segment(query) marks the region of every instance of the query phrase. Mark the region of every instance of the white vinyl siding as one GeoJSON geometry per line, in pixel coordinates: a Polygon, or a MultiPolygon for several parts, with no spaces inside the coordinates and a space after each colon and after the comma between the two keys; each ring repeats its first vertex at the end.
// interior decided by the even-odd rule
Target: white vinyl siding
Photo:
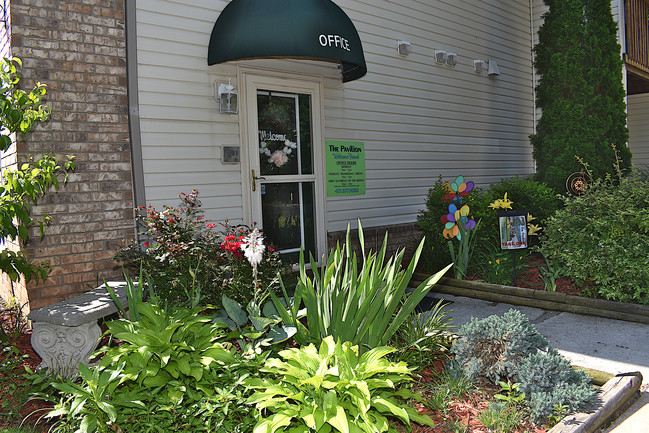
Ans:
{"type": "Polygon", "coordinates": [[[649,94],[641,94],[628,96],[628,115],[629,137],[629,146],[632,153],[632,160],[633,164],[646,170],[649,169],[649,94]]]}
{"type": "MultiPolygon", "coordinates": [[[[449,180],[460,174],[482,186],[508,176],[532,174],[533,164],[528,136],[533,132],[533,91],[530,48],[531,42],[530,3],[526,0],[478,0],[425,2],[413,0],[383,1],[335,0],[355,24],[363,44],[369,73],[362,79],[342,84],[336,66],[328,63],[266,60],[239,62],[244,67],[259,67],[260,72],[275,70],[324,77],[324,139],[362,141],[366,151],[367,195],[327,199],[327,231],[343,230],[349,222],[361,218],[366,227],[415,222],[418,211],[424,207],[425,194],[440,174],[449,180]],[[496,60],[502,74],[496,77],[473,71],[473,59],[496,60]],[[434,63],[434,49],[457,53],[458,64],[453,67],[434,63]],[[406,57],[397,55],[397,39],[412,42],[412,52],[406,57]]],[[[240,146],[245,159],[245,144],[241,142],[243,115],[220,115],[213,97],[213,82],[232,79],[242,100],[239,70],[235,62],[207,67],[207,46],[212,27],[226,1],[139,0],[137,6],[139,108],[147,203],[157,205],[177,203],[177,193],[197,188],[209,218],[237,221],[248,219],[240,165],[221,164],[221,145],[240,146]]]]}

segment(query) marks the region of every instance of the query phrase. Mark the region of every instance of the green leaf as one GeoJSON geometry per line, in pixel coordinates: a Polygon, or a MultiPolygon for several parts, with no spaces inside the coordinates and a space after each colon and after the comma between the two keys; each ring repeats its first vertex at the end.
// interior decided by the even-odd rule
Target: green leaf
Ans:
{"type": "Polygon", "coordinates": [[[117,418],[117,412],[114,406],[106,402],[98,402],[97,405],[99,409],[100,409],[108,415],[111,422],[115,422],[117,418]]]}
{"type": "Polygon", "coordinates": [[[347,416],[344,410],[341,406],[337,406],[335,412],[335,417],[328,417],[325,421],[342,433],[349,433],[349,428],[347,416]]]}
{"type": "Polygon", "coordinates": [[[248,315],[240,304],[224,295],[222,299],[222,303],[229,316],[237,325],[241,326],[245,325],[248,321],[248,315]]]}
{"type": "Polygon", "coordinates": [[[435,423],[432,418],[428,415],[424,414],[420,414],[417,410],[406,405],[405,409],[407,413],[410,420],[420,425],[425,426],[434,427],[435,423]]]}
{"type": "Polygon", "coordinates": [[[273,433],[276,431],[280,430],[289,425],[293,416],[288,415],[284,412],[280,412],[273,415],[263,420],[254,427],[253,433],[273,433]]]}
{"type": "Polygon", "coordinates": [[[377,397],[373,399],[372,405],[382,412],[391,414],[395,416],[405,423],[405,424],[410,425],[410,420],[407,412],[405,408],[400,406],[393,401],[382,397],[377,397]]]}
{"type": "Polygon", "coordinates": [[[0,151],[5,151],[11,146],[12,142],[10,137],[5,135],[1,135],[0,138],[0,151]]]}
{"type": "Polygon", "coordinates": [[[275,321],[271,319],[264,317],[257,317],[251,316],[250,318],[251,322],[257,331],[264,331],[267,327],[272,325],[275,321]]]}

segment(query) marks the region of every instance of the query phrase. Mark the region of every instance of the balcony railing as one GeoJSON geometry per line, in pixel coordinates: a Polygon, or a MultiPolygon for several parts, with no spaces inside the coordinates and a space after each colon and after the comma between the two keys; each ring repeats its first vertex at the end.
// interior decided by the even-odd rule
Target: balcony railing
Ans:
{"type": "Polygon", "coordinates": [[[626,31],[627,53],[625,57],[626,64],[636,69],[639,74],[649,78],[649,0],[626,0],[626,31]]]}

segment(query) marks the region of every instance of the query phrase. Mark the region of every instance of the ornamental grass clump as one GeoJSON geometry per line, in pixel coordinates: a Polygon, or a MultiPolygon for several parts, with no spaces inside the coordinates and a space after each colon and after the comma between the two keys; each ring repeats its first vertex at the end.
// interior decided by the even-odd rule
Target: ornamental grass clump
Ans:
{"type": "MultiPolygon", "coordinates": [[[[330,334],[336,341],[349,342],[358,346],[361,352],[389,343],[403,322],[407,320],[422,299],[452,265],[448,266],[426,280],[408,294],[406,290],[414,272],[424,244],[423,239],[408,266],[402,270],[402,263],[405,250],[401,250],[394,256],[386,258],[387,244],[387,233],[379,253],[366,252],[362,228],[360,221],[358,233],[362,256],[357,260],[356,252],[352,252],[351,235],[348,227],[345,245],[330,252],[328,261],[320,270],[311,255],[312,277],[307,274],[303,251],[300,255],[300,275],[297,282],[292,306],[287,307],[271,292],[273,302],[284,323],[296,327],[295,340],[302,345],[319,342],[330,334]],[[298,313],[302,302],[306,309],[306,326],[299,320],[298,313]]],[[[285,299],[289,298],[284,289],[285,299]]]]}
{"type": "Polygon", "coordinates": [[[542,423],[553,414],[555,407],[566,406],[572,411],[582,408],[595,398],[595,390],[590,384],[590,378],[586,373],[573,370],[568,361],[561,357],[555,349],[550,348],[548,342],[536,329],[523,314],[516,310],[512,309],[502,316],[493,315],[481,320],[474,318],[458,330],[459,337],[451,350],[455,355],[455,362],[462,366],[466,375],[470,378],[484,377],[497,385],[501,380],[519,384],[519,391],[525,394],[532,418],[536,423],[542,423]]]}

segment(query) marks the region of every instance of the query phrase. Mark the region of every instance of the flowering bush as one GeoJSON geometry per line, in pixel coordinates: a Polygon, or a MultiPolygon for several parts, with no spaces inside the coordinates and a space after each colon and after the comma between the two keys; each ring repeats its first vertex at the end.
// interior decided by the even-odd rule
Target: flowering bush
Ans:
{"type": "Polygon", "coordinates": [[[262,255],[256,271],[258,275],[257,282],[254,277],[253,267],[244,256],[242,245],[250,230],[245,226],[233,227],[225,223],[222,231],[215,231],[218,225],[204,217],[197,191],[193,190],[190,194],[180,193],[181,206],[177,208],[165,205],[163,211],[156,210],[153,206],[136,208],[136,217],[144,236],[143,249],[134,243],[120,248],[115,258],[137,269],[141,267],[151,277],[156,294],[163,302],[175,304],[199,298],[202,304],[220,305],[223,294],[244,304],[252,299],[255,289],[272,289],[278,272],[286,270],[277,253],[270,247],[262,255]]]}

